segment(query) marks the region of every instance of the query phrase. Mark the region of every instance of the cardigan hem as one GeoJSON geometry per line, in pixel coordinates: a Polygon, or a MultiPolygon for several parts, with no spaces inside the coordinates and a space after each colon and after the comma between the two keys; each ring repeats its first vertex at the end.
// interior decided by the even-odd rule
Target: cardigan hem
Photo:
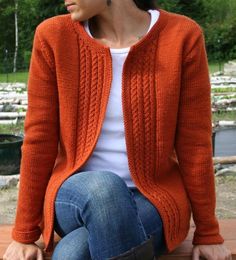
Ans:
{"type": "Polygon", "coordinates": [[[219,234],[212,236],[199,236],[195,235],[192,242],[193,245],[198,245],[202,244],[206,245],[215,244],[220,244],[224,243],[224,238],[219,234]]]}
{"type": "Polygon", "coordinates": [[[11,233],[12,239],[18,242],[23,243],[33,243],[39,239],[41,234],[41,230],[38,229],[26,232],[22,231],[18,231],[14,228],[13,228],[11,233]]]}

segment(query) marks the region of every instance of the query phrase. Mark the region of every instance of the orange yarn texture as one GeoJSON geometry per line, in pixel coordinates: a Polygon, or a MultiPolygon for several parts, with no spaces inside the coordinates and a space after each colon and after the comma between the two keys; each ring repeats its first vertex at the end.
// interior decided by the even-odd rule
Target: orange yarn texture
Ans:
{"type": "MultiPolygon", "coordinates": [[[[211,117],[211,90],[203,30],[195,21],[186,16],[159,9],[160,13],[159,19],[148,33],[138,42],[132,46],[125,62],[122,74],[122,103],[127,151],[130,173],[136,186],[157,208],[163,220],[166,243],[169,251],[173,250],[186,238],[190,225],[191,212],[196,226],[192,244],[212,244],[223,243],[224,239],[220,234],[218,221],[215,214],[216,201],[211,136],[212,132],[211,117]]],[[[112,81],[112,60],[109,47],[101,44],[86,33],[81,22],[71,20],[70,13],[49,18],[40,23],[35,30],[28,82],[28,108],[24,124],[25,135],[22,147],[19,194],[15,222],[12,232],[12,238],[18,242],[28,243],[37,241],[42,233],[46,252],[53,251],[54,201],[58,190],[63,181],[77,171],[88,159],[96,145],[105,115],[112,81]]]]}

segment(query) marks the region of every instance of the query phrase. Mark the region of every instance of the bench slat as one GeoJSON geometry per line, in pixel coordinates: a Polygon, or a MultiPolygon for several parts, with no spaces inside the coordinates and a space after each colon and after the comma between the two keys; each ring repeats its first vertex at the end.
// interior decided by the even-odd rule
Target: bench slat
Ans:
{"type": "MultiPolygon", "coordinates": [[[[184,241],[173,251],[170,254],[161,256],[159,259],[162,260],[191,260],[192,244],[192,240],[193,234],[195,227],[193,222],[191,220],[191,227],[188,235],[184,241]]],[[[225,245],[232,251],[233,260],[236,260],[236,219],[225,219],[223,220],[219,220],[221,233],[225,240],[225,245]]],[[[2,260],[4,252],[9,244],[12,240],[11,237],[11,233],[12,225],[0,225],[0,260],[2,260]]],[[[43,241],[41,236],[39,240],[35,243],[43,249],[43,241]]],[[[50,260],[50,254],[45,254],[44,259],[46,260],[50,260]]],[[[56,233],[54,238],[56,242],[60,240],[60,238],[56,233]]]]}

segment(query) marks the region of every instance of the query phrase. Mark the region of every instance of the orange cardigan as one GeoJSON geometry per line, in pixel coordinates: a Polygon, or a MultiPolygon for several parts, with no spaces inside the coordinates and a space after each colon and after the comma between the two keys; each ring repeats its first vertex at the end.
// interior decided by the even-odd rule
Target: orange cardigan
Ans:
{"type": "MultiPolygon", "coordinates": [[[[137,43],[132,46],[125,62],[122,77],[122,103],[128,160],[131,176],[138,189],[153,203],[160,213],[164,224],[164,232],[168,251],[172,251],[186,238],[190,225],[191,211],[196,227],[192,244],[212,244],[223,243],[224,239],[219,232],[219,224],[214,212],[216,203],[211,136],[212,132],[210,86],[208,66],[203,31],[196,22],[188,17],[158,9],[160,13],[159,19],[149,32],[137,43]]],[[[28,82],[28,108],[24,124],[25,136],[22,148],[19,194],[15,223],[12,232],[12,238],[17,241],[27,243],[37,241],[42,233],[46,252],[52,251],[54,238],[54,202],[56,194],[61,184],[87,161],[93,150],[99,137],[108,101],[112,77],[112,61],[109,48],[87,35],[81,22],[71,20],[70,14],[63,14],[46,19],[37,26],[35,33],[28,82]]]]}

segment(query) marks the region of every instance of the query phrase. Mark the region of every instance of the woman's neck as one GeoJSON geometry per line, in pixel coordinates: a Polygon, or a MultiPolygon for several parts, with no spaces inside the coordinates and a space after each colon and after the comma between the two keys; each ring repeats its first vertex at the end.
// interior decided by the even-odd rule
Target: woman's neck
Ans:
{"type": "Polygon", "coordinates": [[[90,31],[94,38],[109,46],[112,46],[116,48],[121,48],[125,46],[129,46],[137,41],[144,35],[145,35],[149,28],[151,20],[151,15],[147,12],[140,9],[132,2],[128,1],[113,1],[110,7],[105,11],[99,15],[93,17],[89,19],[89,23],[90,31]]]}

